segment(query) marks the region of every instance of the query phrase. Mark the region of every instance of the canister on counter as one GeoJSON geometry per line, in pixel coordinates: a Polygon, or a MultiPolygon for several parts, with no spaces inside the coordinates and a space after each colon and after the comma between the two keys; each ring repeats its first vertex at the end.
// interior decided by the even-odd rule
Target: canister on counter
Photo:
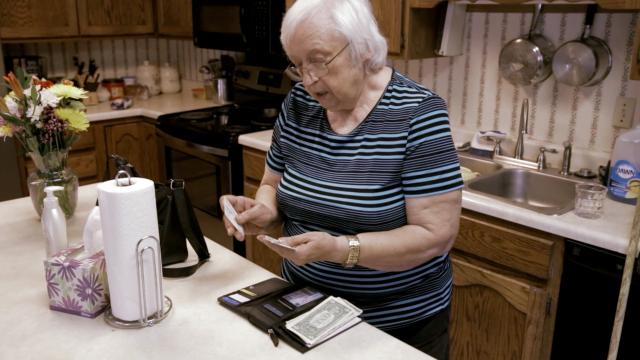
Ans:
{"type": "Polygon", "coordinates": [[[121,79],[111,78],[113,79],[106,79],[102,81],[102,86],[106,88],[110,93],[110,100],[121,98],[124,96],[124,81],[121,79]]]}

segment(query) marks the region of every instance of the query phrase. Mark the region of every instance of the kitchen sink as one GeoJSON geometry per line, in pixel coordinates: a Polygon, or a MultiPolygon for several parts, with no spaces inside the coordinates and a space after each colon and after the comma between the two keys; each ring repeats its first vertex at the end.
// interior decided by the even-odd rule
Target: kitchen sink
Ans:
{"type": "Polygon", "coordinates": [[[551,215],[559,215],[572,210],[574,206],[575,190],[576,181],[558,177],[523,168],[504,168],[484,176],[480,176],[466,183],[467,190],[484,195],[544,214],[551,215]]]}
{"type": "Polygon", "coordinates": [[[459,158],[461,166],[467,168],[473,172],[480,176],[492,174],[498,171],[503,168],[503,166],[492,161],[492,160],[471,155],[467,154],[459,153],[459,158]]]}

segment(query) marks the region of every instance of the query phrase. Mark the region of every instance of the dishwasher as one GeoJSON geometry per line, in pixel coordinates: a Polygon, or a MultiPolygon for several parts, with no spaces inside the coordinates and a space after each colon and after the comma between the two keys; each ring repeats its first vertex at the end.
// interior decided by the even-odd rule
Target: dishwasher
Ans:
{"type": "MultiPolygon", "coordinates": [[[[559,296],[551,359],[607,359],[608,351],[625,260],[625,255],[581,243],[566,240],[564,266],[559,296]]],[[[636,260],[617,360],[640,359],[640,345],[637,340],[640,329],[640,274],[636,260]]]]}

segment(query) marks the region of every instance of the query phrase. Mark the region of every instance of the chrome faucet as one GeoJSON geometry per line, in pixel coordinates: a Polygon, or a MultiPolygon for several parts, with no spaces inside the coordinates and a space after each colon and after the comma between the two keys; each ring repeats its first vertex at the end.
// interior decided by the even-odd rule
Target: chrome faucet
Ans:
{"type": "Polygon", "coordinates": [[[518,135],[515,147],[514,156],[515,159],[522,159],[524,152],[524,135],[528,133],[528,111],[529,113],[528,104],[528,100],[526,97],[523,101],[521,109],[521,114],[519,126],[518,135]]]}
{"type": "Polygon", "coordinates": [[[546,155],[544,155],[548,152],[551,153],[555,153],[559,152],[557,150],[552,148],[540,147],[539,150],[539,154],[537,160],[537,169],[539,170],[543,170],[547,168],[546,159],[546,155]]]}
{"type": "Polygon", "coordinates": [[[572,144],[568,140],[563,142],[564,151],[563,152],[563,156],[562,167],[560,173],[561,175],[566,176],[570,175],[571,174],[570,170],[571,164],[572,148],[572,144]]]}

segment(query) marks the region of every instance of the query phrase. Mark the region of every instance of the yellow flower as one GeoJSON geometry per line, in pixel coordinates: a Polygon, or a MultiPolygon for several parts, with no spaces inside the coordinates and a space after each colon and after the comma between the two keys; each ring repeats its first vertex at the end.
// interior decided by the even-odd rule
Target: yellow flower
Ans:
{"type": "Polygon", "coordinates": [[[0,137],[3,138],[8,137],[12,137],[14,132],[14,127],[8,124],[0,126],[0,137]]]}
{"type": "Polygon", "coordinates": [[[55,110],[56,116],[61,119],[67,122],[70,130],[74,132],[79,132],[86,131],[89,126],[89,123],[84,112],[69,108],[59,108],[55,110]]]}
{"type": "Polygon", "coordinates": [[[70,85],[60,84],[56,84],[51,86],[48,90],[58,97],[65,98],[71,98],[76,99],[87,98],[87,91],[70,85]]]}

